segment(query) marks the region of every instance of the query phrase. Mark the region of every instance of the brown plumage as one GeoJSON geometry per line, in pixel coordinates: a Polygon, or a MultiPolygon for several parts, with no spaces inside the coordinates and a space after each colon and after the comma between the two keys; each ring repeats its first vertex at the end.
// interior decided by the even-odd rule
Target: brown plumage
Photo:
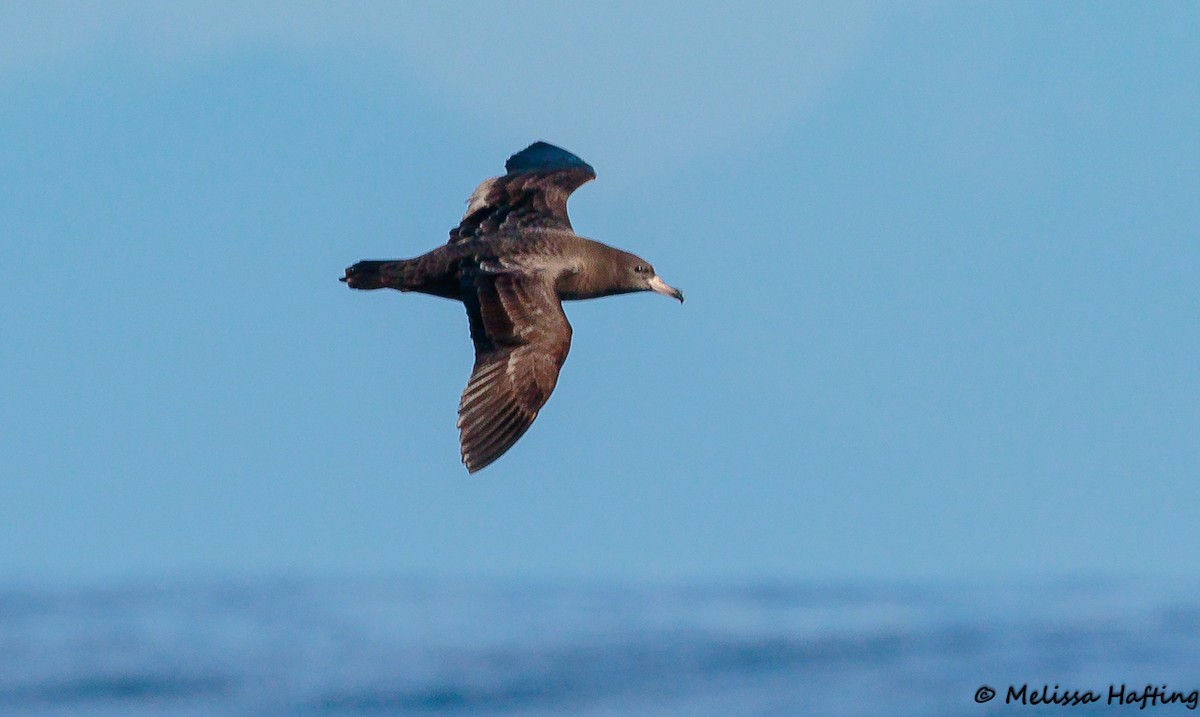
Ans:
{"type": "Polygon", "coordinates": [[[572,330],[560,302],[651,290],[683,301],[683,293],[663,283],[649,263],[631,254],[576,235],[567,216],[567,200],[573,191],[596,176],[592,168],[573,154],[539,141],[508,159],[504,176],[486,180],[472,193],[462,222],[450,232],[450,242],[414,259],[359,262],[348,268],[341,280],[356,289],[388,288],[425,293],[461,301],[466,307],[476,354],[473,372],[461,397],[458,410],[462,461],[472,473],[494,462],[526,432],[553,391],[570,346],[572,330]]]}

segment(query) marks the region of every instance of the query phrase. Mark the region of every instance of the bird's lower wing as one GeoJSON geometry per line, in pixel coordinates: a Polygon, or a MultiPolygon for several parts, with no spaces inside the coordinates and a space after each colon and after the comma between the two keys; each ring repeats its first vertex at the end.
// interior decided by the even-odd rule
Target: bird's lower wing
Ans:
{"type": "Polygon", "coordinates": [[[572,331],[550,279],[539,273],[519,273],[495,272],[480,268],[463,274],[465,302],[476,352],[474,370],[460,400],[458,425],[463,463],[473,473],[492,463],[507,451],[529,428],[554,389],[562,365],[569,351],[572,331]]]}

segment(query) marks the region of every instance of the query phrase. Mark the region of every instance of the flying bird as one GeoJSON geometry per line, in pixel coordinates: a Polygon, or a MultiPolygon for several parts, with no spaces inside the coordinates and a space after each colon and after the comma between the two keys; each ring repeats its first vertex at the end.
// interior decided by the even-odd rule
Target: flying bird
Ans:
{"type": "Polygon", "coordinates": [[[507,159],[505,175],[485,180],[472,193],[460,224],[451,230],[448,243],[413,259],[361,261],[347,268],[341,280],[351,288],[365,290],[388,288],[462,301],[466,309],[475,350],[474,368],[458,406],[461,458],[471,474],[499,459],[528,430],[553,391],[570,346],[572,331],[561,301],[589,299],[631,292],[652,291],[683,301],[683,292],[664,283],[650,263],[633,254],[576,235],[567,215],[567,200],[574,190],[596,177],[592,167],[574,154],[544,142],[537,142],[507,159]]]}

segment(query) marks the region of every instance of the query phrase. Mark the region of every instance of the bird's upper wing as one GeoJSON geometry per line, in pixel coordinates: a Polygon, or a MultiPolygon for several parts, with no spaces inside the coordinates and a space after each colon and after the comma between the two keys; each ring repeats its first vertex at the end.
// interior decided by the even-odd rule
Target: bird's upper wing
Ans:
{"type": "Polygon", "coordinates": [[[474,369],[460,400],[458,425],[463,463],[472,473],[492,463],[510,448],[528,429],[555,387],[560,369],[569,351],[572,331],[550,277],[538,272],[516,272],[494,265],[479,265],[463,272],[464,298],[476,351],[474,369]]]}
{"type": "Polygon", "coordinates": [[[507,159],[504,176],[489,179],[480,184],[469,198],[466,213],[458,226],[451,230],[449,244],[474,239],[498,232],[528,228],[550,228],[572,230],[567,211],[567,199],[576,188],[596,177],[593,168],[574,154],[544,142],[537,142],[507,159]]]}

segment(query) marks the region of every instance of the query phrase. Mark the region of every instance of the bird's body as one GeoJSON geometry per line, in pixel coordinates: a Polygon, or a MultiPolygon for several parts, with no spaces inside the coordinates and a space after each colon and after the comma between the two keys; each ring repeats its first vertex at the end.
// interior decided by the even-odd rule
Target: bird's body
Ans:
{"type": "Polygon", "coordinates": [[[408,260],[366,261],[356,264],[359,281],[369,282],[365,274],[368,268],[378,271],[380,287],[357,285],[353,288],[393,288],[403,291],[413,291],[461,301],[476,289],[463,281],[464,271],[470,273],[480,264],[524,272],[535,272],[553,282],[559,300],[582,300],[602,297],[625,292],[615,287],[609,272],[603,271],[608,264],[588,259],[624,259],[633,255],[570,232],[558,230],[535,230],[517,234],[507,234],[440,246],[420,256],[408,260]]]}
{"type": "Polygon", "coordinates": [[[539,141],[509,159],[505,176],[484,181],[471,196],[463,221],[451,231],[450,242],[420,256],[406,260],[362,261],[348,268],[342,280],[355,289],[392,288],[462,301],[466,307],[476,351],[475,368],[459,404],[459,426],[463,461],[472,473],[495,461],[524,434],[551,393],[569,349],[572,331],[560,301],[587,299],[649,289],[682,300],[682,293],[666,285],[647,262],[632,254],[574,234],[566,213],[566,200],[574,189],[595,176],[590,166],[564,150],[539,141]]]}

